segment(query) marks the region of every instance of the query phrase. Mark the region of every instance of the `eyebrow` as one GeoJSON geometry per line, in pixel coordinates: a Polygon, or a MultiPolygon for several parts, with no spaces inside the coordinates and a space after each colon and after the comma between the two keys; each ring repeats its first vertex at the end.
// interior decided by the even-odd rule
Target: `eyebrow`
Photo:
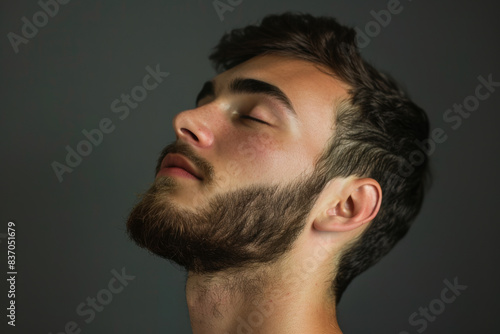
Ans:
{"type": "MultiPolygon", "coordinates": [[[[237,94],[262,94],[277,100],[288,110],[292,112],[292,114],[297,115],[290,100],[284,92],[276,86],[260,80],[245,78],[236,78],[229,84],[229,92],[237,94]]],[[[206,82],[197,97],[196,104],[202,99],[207,96],[215,96],[215,85],[213,80],[206,82]]]]}

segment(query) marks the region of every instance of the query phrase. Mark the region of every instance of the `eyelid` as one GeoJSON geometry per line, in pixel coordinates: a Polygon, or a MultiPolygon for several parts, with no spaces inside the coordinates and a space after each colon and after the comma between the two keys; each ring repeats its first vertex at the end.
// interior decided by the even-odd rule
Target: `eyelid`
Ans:
{"type": "Polygon", "coordinates": [[[253,117],[248,115],[240,115],[240,118],[247,119],[258,122],[259,123],[265,124],[266,125],[270,125],[270,124],[258,118],[253,117]]]}

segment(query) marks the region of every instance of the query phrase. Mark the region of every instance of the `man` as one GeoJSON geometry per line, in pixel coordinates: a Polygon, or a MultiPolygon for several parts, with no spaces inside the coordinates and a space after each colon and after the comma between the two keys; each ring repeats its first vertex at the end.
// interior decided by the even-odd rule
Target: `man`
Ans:
{"type": "Polygon", "coordinates": [[[196,107],[178,114],[173,123],[177,140],[163,150],[158,161],[155,182],[131,213],[127,225],[130,236],[138,245],[187,269],[186,293],[193,333],[288,333],[341,333],[336,317],[336,306],[350,281],[385,255],[406,232],[421,206],[428,170],[426,153],[420,149],[428,136],[429,126],[426,114],[404,94],[393,81],[362,60],[355,45],[355,31],[337,23],[334,19],[289,13],[265,18],[260,25],[233,31],[224,36],[210,57],[220,74],[205,84],[198,97],[196,107]]]}

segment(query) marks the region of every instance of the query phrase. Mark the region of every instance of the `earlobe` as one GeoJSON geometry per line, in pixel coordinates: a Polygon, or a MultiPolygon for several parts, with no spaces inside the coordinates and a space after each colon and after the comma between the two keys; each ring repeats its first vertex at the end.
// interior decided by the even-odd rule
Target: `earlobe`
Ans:
{"type": "Polygon", "coordinates": [[[373,179],[367,178],[361,179],[346,179],[343,184],[336,184],[343,187],[334,189],[335,191],[334,200],[329,202],[322,214],[318,216],[313,225],[316,230],[335,232],[344,232],[353,230],[369,222],[374,219],[380,207],[382,196],[380,185],[373,179]]]}

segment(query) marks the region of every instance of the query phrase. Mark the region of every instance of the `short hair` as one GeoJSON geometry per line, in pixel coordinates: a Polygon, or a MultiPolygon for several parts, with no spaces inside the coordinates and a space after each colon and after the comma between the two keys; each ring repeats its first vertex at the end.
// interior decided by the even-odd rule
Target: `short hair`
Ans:
{"type": "Polygon", "coordinates": [[[354,29],[341,25],[332,17],[317,17],[307,14],[286,13],[266,16],[259,25],[252,25],[226,33],[209,56],[218,72],[227,70],[256,56],[268,54],[280,55],[308,61],[328,70],[329,74],[349,85],[348,98],[339,104],[334,118],[335,126],[330,140],[317,166],[327,180],[337,177],[355,176],[372,178],[378,181],[382,189],[383,200],[378,214],[362,234],[341,252],[332,285],[332,292],[337,304],[348,285],[355,277],[377,262],[394,247],[397,242],[406,234],[422,205],[424,194],[430,178],[428,155],[422,144],[429,138],[429,123],[426,113],[412,101],[393,79],[377,70],[363,59],[356,44],[356,34],[354,29]]]}

